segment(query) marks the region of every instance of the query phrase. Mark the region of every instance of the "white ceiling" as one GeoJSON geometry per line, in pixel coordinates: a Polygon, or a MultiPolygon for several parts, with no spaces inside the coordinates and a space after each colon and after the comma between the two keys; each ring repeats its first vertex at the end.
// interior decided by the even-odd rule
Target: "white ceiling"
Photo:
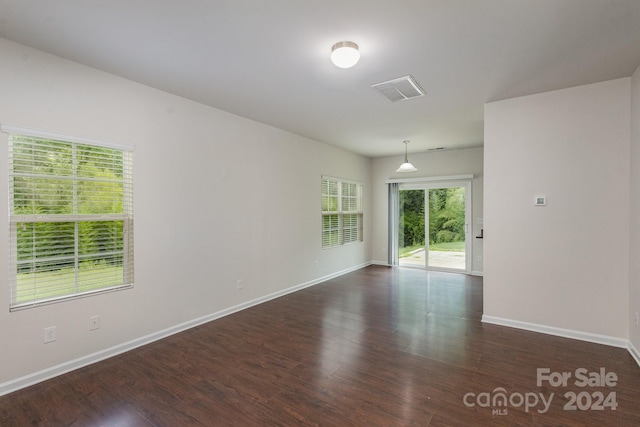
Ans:
{"type": "Polygon", "coordinates": [[[640,0],[174,0],[0,0],[0,36],[65,58],[285,130],[372,157],[402,154],[404,139],[411,139],[410,153],[438,147],[454,148],[483,145],[483,103],[490,101],[630,76],[640,64],[640,0]],[[373,84],[410,74],[428,93],[423,97],[392,103],[369,87],[373,84]],[[340,69],[332,65],[329,59],[331,45],[346,39],[360,45],[361,61],[352,69],[340,69]]]}

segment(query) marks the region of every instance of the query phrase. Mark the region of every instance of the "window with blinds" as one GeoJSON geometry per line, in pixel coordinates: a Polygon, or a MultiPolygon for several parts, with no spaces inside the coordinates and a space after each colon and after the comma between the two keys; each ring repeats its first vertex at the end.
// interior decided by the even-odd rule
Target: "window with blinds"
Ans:
{"type": "Polygon", "coordinates": [[[9,280],[11,310],[25,308],[117,289],[130,288],[133,284],[133,212],[132,149],[29,135],[29,131],[17,130],[3,127],[2,131],[9,134],[9,182],[10,276],[9,280]]]}
{"type": "Polygon", "coordinates": [[[322,247],[325,248],[363,241],[363,184],[342,180],[336,178],[322,177],[322,247]]]}

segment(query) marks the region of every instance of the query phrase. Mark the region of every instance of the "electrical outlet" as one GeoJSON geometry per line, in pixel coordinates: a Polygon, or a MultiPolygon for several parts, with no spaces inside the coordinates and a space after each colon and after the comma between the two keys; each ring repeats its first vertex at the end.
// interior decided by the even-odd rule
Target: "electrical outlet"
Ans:
{"type": "Polygon", "coordinates": [[[640,326],[640,314],[637,312],[635,312],[635,323],[636,327],[640,326]]]}
{"type": "Polygon", "coordinates": [[[242,279],[238,279],[237,281],[236,288],[239,290],[243,289],[244,285],[243,281],[242,279]]]}
{"type": "Polygon", "coordinates": [[[56,326],[52,326],[50,327],[44,328],[44,343],[48,343],[51,342],[56,341],[56,326]]]}
{"type": "Polygon", "coordinates": [[[100,317],[101,316],[98,315],[90,317],[89,326],[89,330],[91,331],[100,329],[100,317]]]}

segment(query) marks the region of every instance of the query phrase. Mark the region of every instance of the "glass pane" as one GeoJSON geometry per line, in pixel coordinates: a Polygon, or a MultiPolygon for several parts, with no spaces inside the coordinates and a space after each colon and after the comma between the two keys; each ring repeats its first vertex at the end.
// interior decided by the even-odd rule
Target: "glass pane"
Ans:
{"type": "Polygon", "coordinates": [[[349,214],[343,216],[343,243],[349,243],[359,241],[360,234],[360,230],[359,223],[360,223],[358,214],[349,214]]]}
{"type": "Polygon", "coordinates": [[[123,176],[123,152],[119,150],[93,146],[83,145],[77,145],[77,175],[81,178],[89,177],[94,178],[104,178],[116,180],[121,180],[123,176]]]}
{"type": "Polygon", "coordinates": [[[100,254],[107,254],[107,260],[110,253],[123,251],[124,221],[88,221],[78,223],[78,234],[79,238],[78,253],[81,262],[87,256],[95,257],[95,259],[100,259],[100,254]]]}
{"type": "Polygon", "coordinates": [[[327,196],[323,195],[322,198],[322,211],[325,212],[337,212],[338,210],[338,197],[336,196],[327,196]]]}
{"type": "Polygon", "coordinates": [[[342,212],[355,212],[359,210],[359,200],[357,188],[357,184],[347,183],[342,183],[342,212]]]}
{"type": "Polygon", "coordinates": [[[460,269],[466,269],[465,256],[466,252],[465,241],[465,187],[456,188],[429,189],[429,238],[428,265],[434,267],[460,269]]]}
{"type": "Polygon", "coordinates": [[[13,204],[14,214],[19,215],[40,215],[73,214],[73,182],[67,179],[47,178],[21,177],[18,176],[13,178],[13,204]]]}
{"type": "Polygon", "coordinates": [[[51,263],[55,264],[57,259],[74,256],[74,242],[75,236],[73,223],[64,222],[56,223],[19,223],[16,225],[17,241],[17,259],[19,272],[24,271],[31,271],[39,265],[45,265],[45,268],[49,268],[48,264],[39,264],[39,259],[54,259],[51,263]]]}
{"type": "Polygon", "coordinates": [[[399,261],[400,265],[408,265],[425,266],[425,190],[401,190],[399,193],[399,201],[400,205],[398,234],[399,250],[399,261]]]}
{"type": "Polygon", "coordinates": [[[77,185],[78,195],[78,214],[123,214],[123,182],[79,181],[78,181],[77,185]]]}
{"type": "Polygon", "coordinates": [[[12,166],[14,174],[23,174],[55,176],[72,176],[73,172],[72,161],[73,157],[72,150],[72,144],[63,142],[39,139],[16,135],[12,135],[12,166]]]}
{"type": "Polygon", "coordinates": [[[338,212],[338,182],[333,180],[323,179],[322,182],[322,212],[338,212]]]}
{"type": "Polygon", "coordinates": [[[123,274],[124,254],[123,248],[124,232],[124,221],[94,221],[78,223],[78,269],[75,268],[75,222],[47,223],[20,223],[16,224],[17,242],[17,282],[15,299],[17,303],[40,300],[85,292],[124,284],[123,274]]]}
{"type": "Polygon", "coordinates": [[[75,292],[75,275],[74,262],[73,258],[67,258],[54,261],[38,261],[33,264],[31,269],[27,272],[18,271],[16,293],[15,298],[17,303],[40,300],[72,294],[75,292]]]}
{"type": "Polygon", "coordinates": [[[323,215],[322,220],[323,221],[322,228],[322,243],[323,247],[330,246],[339,245],[339,220],[338,215],[323,215]]]}
{"type": "Polygon", "coordinates": [[[338,215],[324,215],[323,218],[323,230],[337,230],[339,225],[338,219],[338,215]]]}
{"type": "Polygon", "coordinates": [[[123,255],[122,253],[109,255],[104,254],[88,257],[84,257],[79,264],[78,280],[79,286],[79,292],[116,286],[124,284],[123,273],[123,255]]]}
{"type": "Polygon", "coordinates": [[[335,246],[339,244],[339,237],[338,230],[332,230],[334,231],[329,231],[323,232],[322,239],[323,247],[335,246]]]}

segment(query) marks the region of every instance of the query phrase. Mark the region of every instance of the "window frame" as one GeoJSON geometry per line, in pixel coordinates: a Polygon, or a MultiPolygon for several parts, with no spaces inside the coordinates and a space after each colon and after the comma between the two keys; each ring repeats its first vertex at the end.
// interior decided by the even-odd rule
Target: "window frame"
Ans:
{"type": "MultiPolygon", "coordinates": [[[[14,311],[120,290],[132,288],[134,284],[133,211],[133,147],[85,138],[80,138],[44,131],[0,124],[0,131],[8,135],[9,245],[10,260],[9,271],[9,310],[14,311]],[[61,182],[67,179],[71,184],[71,212],[57,213],[48,212],[16,213],[16,182],[41,179],[61,182]],[[73,227],[73,234],[55,235],[56,244],[66,244],[67,253],[62,255],[54,253],[49,259],[31,255],[31,259],[19,261],[19,238],[18,225],[30,227],[35,235],[38,225],[42,223],[73,227]],[[33,150],[43,148],[45,154],[48,146],[65,146],[70,150],[72,159],[69,169],[73,172],[60,175],[22,172],[14,159],[16,147],[29,147],[30,143],[33,150]],[[18,294],[19,265],[30,265],[35,269],[39,262],[50,263],[55,267],[71,269],[69,274],[73,279],[65,277],[61,285],[50,284],[56,280],[49,277],[45,279],[34,275],[34,294],[30,299],[18,294]],[[115,192],[108,200],[114,203],[122,203],[121,213],[97,212],[83,213],[78,201],[82,184],[98,187],[81,196],[91,195],[88,205],[99,204],[105,194],[100,185],[116,188],[115,192]],[[99,155],[115,155],[116,162],[110,157],[97,157],[98,167],[120,167],[122,176],[98,177],[82,172],[80,160],[76,159],[76,153],[91,153],[93,149],[99,155]],[[105,238],[111,250],[95,251],[81,254],[79,250],[83,238],[88,238],[80,230],[86,223],[91,223],[110,234],[99,234],[100,238],[105,238]],[[82,260],[93,260],[103,263],[107,257],[113,257],[118,275],[105,276],[100,270],[100,266],[91,265],[87,270],[81,268],[82,260]],[[36,292],[38,285],[51,288],[52,295],[36,292]],[[114,278],[118,278],[114,284],[107,284],[114,278]],[[68,244],[73,244],[73,254],[68,252],[72,249],[68,244]]],[[[35,248],[38,237],[28,238],[35,248]]],[[[41,168],[48,166],[45,160],[38,163],[41,168]]],[[[45,191],[36,184],[32,184],[35,190],[45,191]]],[[[35,199],[45,193],[33,193],[35,199]]],[[[61,196],[56,196],[55,203],[62,201],[61,196]]]]}
{"type": "Polygon", "coordinates": [[[361,182],[327,176],[321,176],[321,247],[326,249],[364,242],[364,229],[363,225],[364,213],[364,186],[361,182]],[[335,184],[335,192],[331,190],[331,184],[335,184]],[[326,237],[329,232],[334,236],[326,237]]]}

